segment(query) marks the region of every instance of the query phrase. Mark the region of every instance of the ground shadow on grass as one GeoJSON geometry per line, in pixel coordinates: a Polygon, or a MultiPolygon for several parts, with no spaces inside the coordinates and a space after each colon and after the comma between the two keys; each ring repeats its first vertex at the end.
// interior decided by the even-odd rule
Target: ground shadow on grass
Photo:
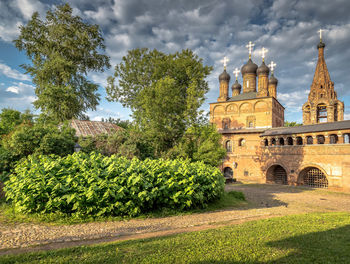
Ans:
{"type": "MultiPolygon", "coordinates": [[[[279,200],[276,196],[276,194],[285,193],[294,194],[313,191],[314,189],[308,187],[300,186],[294,186],[274,184],[260,184],[235,183],[231,184],[226,184],[225,189],[227,191],[238,191],[243,192],[245,196],[247,201],[249,202],[249,206],[244,206],[238,209],[245,210],[243,209],[262,208],[277,207],[281,206],[288,207],[288,203],[284,201],[279,200]]],[[[350,200],[350,194],[349,197],[350,200]]]]}

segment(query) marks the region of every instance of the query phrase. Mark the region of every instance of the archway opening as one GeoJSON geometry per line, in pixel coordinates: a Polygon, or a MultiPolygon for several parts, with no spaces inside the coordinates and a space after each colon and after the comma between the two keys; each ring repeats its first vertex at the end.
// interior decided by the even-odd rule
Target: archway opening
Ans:
{"type": "Polygon", "coordinates": [[[287,144],[289,145],[293,145],[293,138],[291,137],[287,137],[287,144]]]}
{"type": "Polygon", "coordinates": [[[300,172],[299,177],[299,184],[306,186],[308,186],[314,188],[328,188],[328,181],[326,175],[319,169],[315,167],[307,167],[300,172]]]}
{"type": "Polygon", "coordinates": [[[225,167],[224,170],[224,176],[226,180],[233,179],[233,172],[232,168],[228,167],[225,167]]]}
{"type": "Polygon", "coordinates": [[[287,177],[287,173],[283,167],[279,165],[273,165],[267,170],[267,174],[266,179],[267,183],[283,184],[284,185],[288,184],[287,177]]]}

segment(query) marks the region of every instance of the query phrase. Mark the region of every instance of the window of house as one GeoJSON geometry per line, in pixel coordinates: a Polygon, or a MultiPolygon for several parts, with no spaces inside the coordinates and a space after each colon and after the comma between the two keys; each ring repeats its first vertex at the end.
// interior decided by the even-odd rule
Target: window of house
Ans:
{"type": "Polygon", "coordinates": [[[325,142],[325,137],[322,135],[318,135],[317,138],[317,144],[324,144],[325,142]]]}
{"type": "Polygon", "coordinates": [[[268,139],[265,139],[264,141],[264,145],[267,146],[268,146],[268,139]]]}
{"type": "Polygon", "coordinates": [[[335,134],[331,134],[330,137],[330,144],[337,144],[338,140],[338,136],[335,134]]]}
{"type": "Polygon", "coordinates": [[[325,104],[319,104],[317,107],[317,122],[320,123],[327,122],[327,108],[325,104]]]}
{"type": "Polygon", "coordinates": [[[245,139],[240,139],[238,143],[239,146],[245,146],[246,144],[246,143],[245,139]]]}
{"type": "Polygon", "coordinates": [[[293,145],[293,138],[291,137],[287,137],[287,144],[289,145],[293,145]]]}
{"type": "Polygon", "coordinates": [[[296,140],[296,145],[303,145],[303,141],[302,137],[297,137],[296,140]]]}
{"type": "Polygon", "coordinates": [[[279,145],[284,145],[284,138],[279,138],[279,145]]]}
{"type": "Polygon", "coordinates": [[[344,142],[345,144],[349,144],[350,142],[350,134],[348,133],[346,134],[344,134],[344,142]]]}
{"type": "Polygon", "coordinates": [[[232,152],[232,143],[229,139],[227,142],[226,140],[226,146],[225,147],[227,152],[232,152]]]}
{"type": "Polygon", "coordinates": [[[307,136],[307,139],[306,140],[308,145],[314,144],[313,143],[313,137],[311,136],[307,136]]]}
{"type": "Polygon", "coordinates": [[[276,140],[277,139],[273,138],[271,140],[271,145],[274,146],[276,145],[276,140]]]}

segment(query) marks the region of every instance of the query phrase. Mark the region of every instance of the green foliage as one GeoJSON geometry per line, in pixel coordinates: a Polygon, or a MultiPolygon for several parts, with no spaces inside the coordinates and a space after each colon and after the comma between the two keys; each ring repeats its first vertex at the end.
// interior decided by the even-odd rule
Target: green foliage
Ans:
{"type": "Polygon", "coordinates": [[[209,91],[208,84],[205,79],[209,74],[213,67],[203,66],[202,59],[199,59],[191,50],[185,50],[172,54],[165,54],[156,50],[151,51],[147,49],[135,49],[128,52],[127,56],[123,57],[123,61],[115,67],[115,71],[114,76],[108,78],[108,84],[107,88],[108,100],[121,102],[125,106],[130,107],[137,127],[143,134],[148,141],[152,142],[155,153],[155,156],[159,156],[174,146],[182,137],[188,127],[197,123],[202,111],[198,110],[205,98],[204,95],[209,91]],[[118,78],[118,85],[114,82],[118,78]]]}
{"type": "Polygon", "coordinates": [[[202,161],[206,164],[213,166],[218,166],[226,155],[226,151],[223,147],[221,143],[221,136],[213,125],[209,124],[203,124],[201,125],[193,126],[187,129],[179,144],[178,144],[173,148],[165,155],[168,157],[174,158],[176,157],[187,158],[193,161],[202,161]]]}
{"type": "Polygon", "coordinates": [[[294,121],[288,122],[290,121],[285,121],[284,124],[285,127],[289,127],[302,126],[302,124],[300,123],[298,123],[294,121]]]}
{"type": "Polygon", "coordinates": [[[80,137],[78,143],[82,146],[82,150],[87,153],[94,151],[101,153],[109,156],[113,154],[126,157],[130,159],[136,157],[143,160],[144,159],[152,157],[152,150],[150,144],[137,132],[133,130],[121,129],[111,134],[104,134],[98,135],[94,137],[80,137]]]}
{"type": "Polygon", "coordinates": [[[27,110],[24,114],[19,111],[11,109],[9,109],[3,108],[0,114],[0,136],[5,135],[9,133],[18,125],[25,121],[32,121],[33,115],[28,111],[27,110]]]}
{"type": "Polygon", "coordinates": [[[114,124],[125,129],[127,129],[131,127],[132,127],[132,123],[128,120],[122,120],[119,118],[115,119],[111,117],[110,117],[107,119],[102,118],[101,122],[106,122],[114,124]]]}
{"type": "Polygon", "coordinates": [[[20,26],[20,34],[18,39],[14,40],[15,45],[20,51],[24,50],[32,63],[31,65],[20,65],[33,77],[32,81],[36,86],[35,91],[37,98],[34,102],[34,106],[41,109],[41,111],[59,121],[75,118],[82,116],[85,111],[91,109],[95,110],[100,96],[97,92],[98,86],[90,81],[86,78],[88,71],[104,71],[104,67],[109,67],[109,58],[105,55],[98,53],[105,50],[101,32],[98,25],[93,25],[83,22],[81,18],[72,14],[73,10],[68,4],[57,6],[53,11],[49,10],[46,14],[45,20],[41,20],[38,11],[34,13],[26,25],[20,26]]]}
{"type": "Polygon", "coordinates": [[[73,152],[75,141],[75,131],[67,126],[63,126],[60,128],[53,124],[29,123],[24,123],[16,127],[17,128],[11,133],[3,138],[3,147],[13,155],[21,158],[31,154],[49,154],[66,155],[73,152]]]}
{"type": "Polygon", "coordinates": [[[17,211],[28,213],[58,213],[67,214],[79,217],[96,216],[110,216],[125,215],[134,216],[162,208],[182,210],[197,207],[205,207],[208,203],[221,197],[224,191],[224,179],[220,171],[216,168],[205,165],[199,162],[193,163],[182,160],[153,160],[147,159],[143,161],[137,159],[129,160],[124,157],[106,157],[100,154],[92,153],[90,155],[80,152],[65,157],[53,156],[30,156],[19,163],[7,183],[5,189],[7,200],[11,200],[17,211]]]}

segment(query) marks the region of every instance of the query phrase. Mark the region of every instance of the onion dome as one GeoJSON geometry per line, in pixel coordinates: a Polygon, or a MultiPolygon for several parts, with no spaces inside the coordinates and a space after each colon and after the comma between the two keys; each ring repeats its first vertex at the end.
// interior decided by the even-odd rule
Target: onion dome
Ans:
{"type": "Polygon", "coordinates": [[[265,65],[264,60],[261,65],[258,67],[257,71],[257,75],[269,75],[269,71],[270,71],[268,67],[265,65]]]}
{"type": "Polygon", "coordinates": [[[229,82],[230,80],[230,75],[226,72],[226,68],[219,76],[219,81],[222,82],[220,81],[225,81],[229,82]]]}
{"type": "Polygon", "coordinates": [[[272,84],[277,85],[278,84],[278,80],[275,78],[273,73],[272,73],[269,79],[269,84],[272,84]]]}
{"type": "Polygon", "coordinates": [[[232,91],[237,90],[240,92],[242,87],[241,86],[238,82],[237,79],[234,84],[233,84],[231,88],[232,88],[232,91]]]}
{"type": "Polygon", "coordinates": [[[255,63],[254,64],[250,58],[246,64],[242,66],[241,71],[242,75],[249,74],[249,73],[252,74],[256,74],[256,72],[258,68],[258,67],[255,63]]]}
{"type": "Polygon", "coordinates": [[[321,40],[320,42],[317,46],[318,49],[326,47],[325,46],[325,45],[321,40]]]}

